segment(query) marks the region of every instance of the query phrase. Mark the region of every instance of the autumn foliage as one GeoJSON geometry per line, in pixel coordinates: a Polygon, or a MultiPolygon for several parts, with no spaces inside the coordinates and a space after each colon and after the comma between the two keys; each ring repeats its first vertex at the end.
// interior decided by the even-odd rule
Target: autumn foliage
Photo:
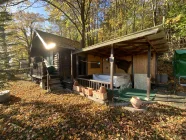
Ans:
{"type": "Polygon", "coordinates": [[[151,104],[147,106],[147,111],[144,113],[133,113],[125,110],[121,107],[111,107],[98,104],[82,96],[64,91],[52,93],[47,93],[36,84],[26,81],[18,81],[14,82],[11,82],[11,100],[4,104],[0,104],[0,138],[3,139],[115,139],[119,138],[124,139],[165,139],[185,139],[186,119],[185,120],[186,111],[166,106],[155,104],[151,104]]]}

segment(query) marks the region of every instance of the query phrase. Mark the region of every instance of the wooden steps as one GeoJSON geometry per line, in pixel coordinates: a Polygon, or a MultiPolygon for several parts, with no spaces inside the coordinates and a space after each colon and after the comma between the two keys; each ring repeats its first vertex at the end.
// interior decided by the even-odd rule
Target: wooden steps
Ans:
{"type": "Polygon", "coordinates": [[[60,78],[58,74],[53,74],[55,75],[50,75],[49,86],[50,90],[53,91],[58,90],[62,90],[63,88],[61,83],[60,78]]]}

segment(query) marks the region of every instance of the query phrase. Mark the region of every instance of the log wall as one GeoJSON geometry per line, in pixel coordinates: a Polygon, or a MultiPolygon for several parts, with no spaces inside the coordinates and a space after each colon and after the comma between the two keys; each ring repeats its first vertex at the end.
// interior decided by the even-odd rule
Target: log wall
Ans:
{"type": "Polygon", "coordinates": [[[59,67],[59,73],[61,77],[62,75],[63,79],[67,79],[71,77],[71,50],[69,49],[61,49],[60,51],[59,62],[60,66],[59,67]]]}

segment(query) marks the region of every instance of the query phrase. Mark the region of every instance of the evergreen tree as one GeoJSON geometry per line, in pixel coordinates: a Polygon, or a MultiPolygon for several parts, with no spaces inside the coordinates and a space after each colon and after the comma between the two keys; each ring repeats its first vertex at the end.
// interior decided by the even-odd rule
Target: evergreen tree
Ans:
{"type": "Polygon", "coordinates": [[[14,44],[14,43],[11,38],[12,34],[12,32],[8,30],[8,26],[11,20],[11,15],[8,11],[7,13],[7,7],[5,6],[1,6],[0,9],[0,88],[4,87],[6,84],[7,79],[10,74],[10,66],[9,61],[13,54],[12,53],[11,49],[14,44]]]}

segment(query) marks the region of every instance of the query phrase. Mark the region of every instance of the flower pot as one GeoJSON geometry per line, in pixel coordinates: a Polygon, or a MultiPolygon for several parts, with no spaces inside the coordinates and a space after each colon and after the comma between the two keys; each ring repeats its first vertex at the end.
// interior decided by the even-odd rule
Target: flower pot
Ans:
{"type": "Polygon", "coordinates": [[[78,86],[78,84],[79,86],[78,81],[74,81],[74,86],[78,86]]]}
{"type": "Polygon", "coordinates": [[[92,96],[93,94],[93,89],[91,88],[85,88],[85,94],[89,96],[92,96]]]}
{"type": "Polygon", "coordinates": [[[73,85],[73,90],[76,91],[77,91],[77,86],[73,85]]]}
{"type": "Polygon", "coordinates": [[[139,109],[141,107],[142,103],[141,99],[139,97],[133,96],[130,101],[133,107],[139,109]]]}
{"type": "Polygon", "coordinates": [[[103,86],[101,86],[100,89],[100,93],[106,93],[106,88],[103,86]]]}
{"type": "Polygon", "coordinates": [[[84,95],[85,93],[85,87],[81,87],[81,90],[84,95]]]}
{"type": "Polygon", "coordinates": [[[99,99],[104,100],[108,99],[107,98],[107,93],[100,93],[99,91],[99,99]]]}
{"type": "Polygon", "coordinates": [[[101,100],[106,100],[107,98],[107,93],[101,93],[98,89],[97,91],[93,91],[93,97],[101,100]]]}
{"type": "Polygon", "coordinates": [[[81,92],[82,91],[82,87],[80,86],[75,86],[77,87],[76,90],[76,91],[81,92]]]}
{"type": "Polygon", "coordinates": [[[98,92],[94,90],[93,92],[93,96],[94,98],[98,98],[98,92]]]}

